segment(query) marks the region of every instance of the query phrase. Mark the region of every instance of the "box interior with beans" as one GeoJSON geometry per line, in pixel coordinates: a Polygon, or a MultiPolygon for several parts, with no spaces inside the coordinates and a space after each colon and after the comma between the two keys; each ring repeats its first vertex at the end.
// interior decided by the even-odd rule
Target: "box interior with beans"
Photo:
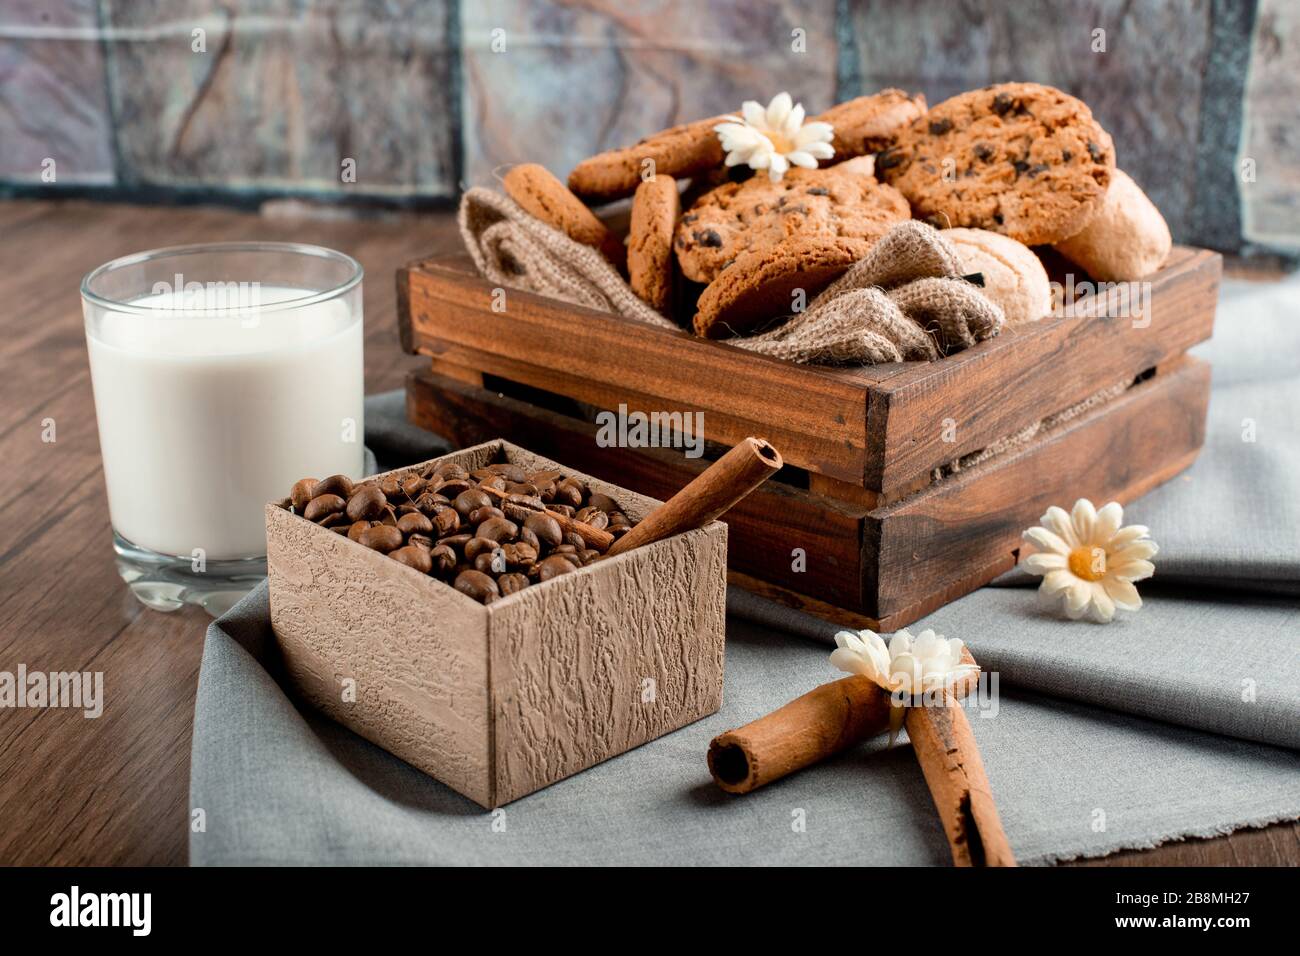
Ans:
{"type": "Polygon", "coordinates": [[[659,503],[500,440],[352,484],[336,477],[295,486],[294,495],[266,506],[271,620],[291,684],[311,705],[485,806],[499,805],[717,710],[721,703],[725,623],[726,527],[716,520],[605,558],[611,544],[654,511],[659,503]]]}

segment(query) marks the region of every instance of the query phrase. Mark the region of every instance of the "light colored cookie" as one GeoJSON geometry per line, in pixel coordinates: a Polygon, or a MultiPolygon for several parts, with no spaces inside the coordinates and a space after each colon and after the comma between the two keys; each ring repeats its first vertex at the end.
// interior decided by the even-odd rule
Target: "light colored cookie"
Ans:
{"type": "Polygon", "coordinates": [[[616,268],[624,269],[626,262],[626,250],[621,240],[607,229],[594,213],[557,178],[541,165],[530,163],[513,166],[503,177],[503,186],[507,194],[532,216],[564,233],[577,242],[600,249],[616,268]]]}
{"type": "Polygon", "coordinates": [[[871,95],[859,97],[839,104],[811,119],[832,124],[834,157],[829,161],[835,163],[854,157],[872,155],[895,144],[897,134],[926,112],[926,100],[923,94],[910,95],[902,90],[890,88],[871,95]]]}
{"type": "Polygon", "coordinates": [[[983,293],[1002,308],[1010,325],[1035,321],[1049,314],[1052,308],[1052,294],[1048,275],[1037,255],[1025,245],[1008,237],[985,230],[962,228],[953,228],[939,233],[957,250],[964,274],[980,273],[983,278],[983,293]]]}
{"type": "Polygon", "coordinates": [[[1081,232],[1055,245],[1057,250],[1084,269],[1092,279],[1099,281],[1124,281],[1137,279],[1157,270],[1167,258],[1173,245],[1170,230],[1158,209],[1130,177],[1116,168],[1102,208],[1081,232]]]}
{"type": "Polygon", "coordinates": [[[684,275],[692,281],[708,283],[745,252],[769,248],[797,236],[867,240],[869,245],[884,235],[896,223],[910,218],[909,206],[901,194],[871,177],[835,166],[823,169],[793,168],[777,183],[764,176],[755,176],[742,183],[727,183],[702,196],[680,220],[673,245],[684,275]]]}
{"type": "Polygon", "coordinates": [[[802,290],[806,304],[870,250],[869,240],[812,236],[799,236],[776,245],[743,253],[706,288],[699,298],[693,324],[697,334],[711,338],[723,338],[748,331],[768,320],[791,313],[796,291],[802,290]]]}
{"type": "Polygon", "coordinates": [[[1006,83],[964,93],[938,104],[899,135],[897,145],[876,157],[876,175],[897,187],[911,203],[914,216],[940,228],[963,227],[981,228],[1007,235],[1027,245],[1056,243],[1081,231],[1101,206],[1114,168],[1114,149],[1110,138],[1093,117],[1086,104],[1054,88],[1034,83],[1006,83]]]}
{"type": "Polygon", "coordinates": [[[573,169],[568,178],[569,188],[576,194],[591,202],[603,202],[632,195],[644,178],[647,162],[653,164],[652,174],[679,177],[691,177],[723,165],[724,155],[720,140],[712,128],[725,118],[718,116],[662,130],[632,146],[605,152],[584,160],[573,169]]]}
{"type": "Polygon", "coordinates": [[[673,258],[673,236],[679,212],[679,195],[676,179],[660,173],[637,188],[632,203],[628,250],[629,281],[632,289],[642,300],[660,312],[664,312],[668,306],[672,288],[673,258]]]}

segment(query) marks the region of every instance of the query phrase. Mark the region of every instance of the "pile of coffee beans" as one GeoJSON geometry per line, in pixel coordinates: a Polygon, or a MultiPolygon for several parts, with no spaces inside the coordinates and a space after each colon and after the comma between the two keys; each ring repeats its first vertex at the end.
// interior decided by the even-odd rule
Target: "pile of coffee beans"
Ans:
{"type": "Polygon", "coordinates": [[[556,514],[608,533],[616,540],[634,525],[614,499],[589,489],[583,480],[555,471],[530,471],[511,463],[492,464],[470,472],[456,463],[442,463],[418,473],[354,483],[341,474],[322,479],[304,478],[295,483],[290,494],[292,512],[444,582],[483,604],[587,565],[603,554],[573,529],[566,532],[556,514]]]}

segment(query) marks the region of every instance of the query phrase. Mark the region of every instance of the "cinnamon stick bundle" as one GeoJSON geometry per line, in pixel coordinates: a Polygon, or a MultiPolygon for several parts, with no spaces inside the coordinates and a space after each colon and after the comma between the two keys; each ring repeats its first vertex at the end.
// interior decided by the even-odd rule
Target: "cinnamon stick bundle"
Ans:
{"type": "Polygon", "coordinates": [[[1016,862],[1001,823],[968,718],[956,698],[945,692],[942,706],[909,707],[904,723],[943,824],[956,866],[1016,867],[1016,862]]]}
{"type": "MultiPolygon", "coordinates": [[[[829,757],[857,743],[887,731],[889,725],[890,693],[866,677],[854,675],[821,685],[775,711],[744,726],[719,735],[711,742],[707,759],[712,776],[719,787],[733,794],[744,794],[829,757]]],[[[978,673],[955,683],[952,692],[960,699],[976,685],[978,673]]],[[[963,663],[975,664],[968,649],[963,649],[963,663]]]]}

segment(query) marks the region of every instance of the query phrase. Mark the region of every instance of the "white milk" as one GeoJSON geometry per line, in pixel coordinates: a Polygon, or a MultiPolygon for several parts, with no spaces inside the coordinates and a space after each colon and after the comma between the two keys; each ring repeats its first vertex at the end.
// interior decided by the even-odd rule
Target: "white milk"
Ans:
{"type": "MultiPolygon", "coordinates": [[[[97,334],[87,336],[111,519],[114,530],[134,544],[163,554],[189,557],[201,547],[209,561],[265,555],[264,503],[284,497],[298,478],[340,473],[359,478],[363,467],[363,325],[360,314],[349,317],[349,304],[337,299],[303,308],[272,311],[257,316],[171,311],[158,316],[117,313],[104,315],[97,334]]],[[[312,294],[303,290],[262,286],[259,301],[262,305],[312,294]]],[[[136,299],[132,304],[165,310],[175,304],[173,292],[136,299]]]]}

